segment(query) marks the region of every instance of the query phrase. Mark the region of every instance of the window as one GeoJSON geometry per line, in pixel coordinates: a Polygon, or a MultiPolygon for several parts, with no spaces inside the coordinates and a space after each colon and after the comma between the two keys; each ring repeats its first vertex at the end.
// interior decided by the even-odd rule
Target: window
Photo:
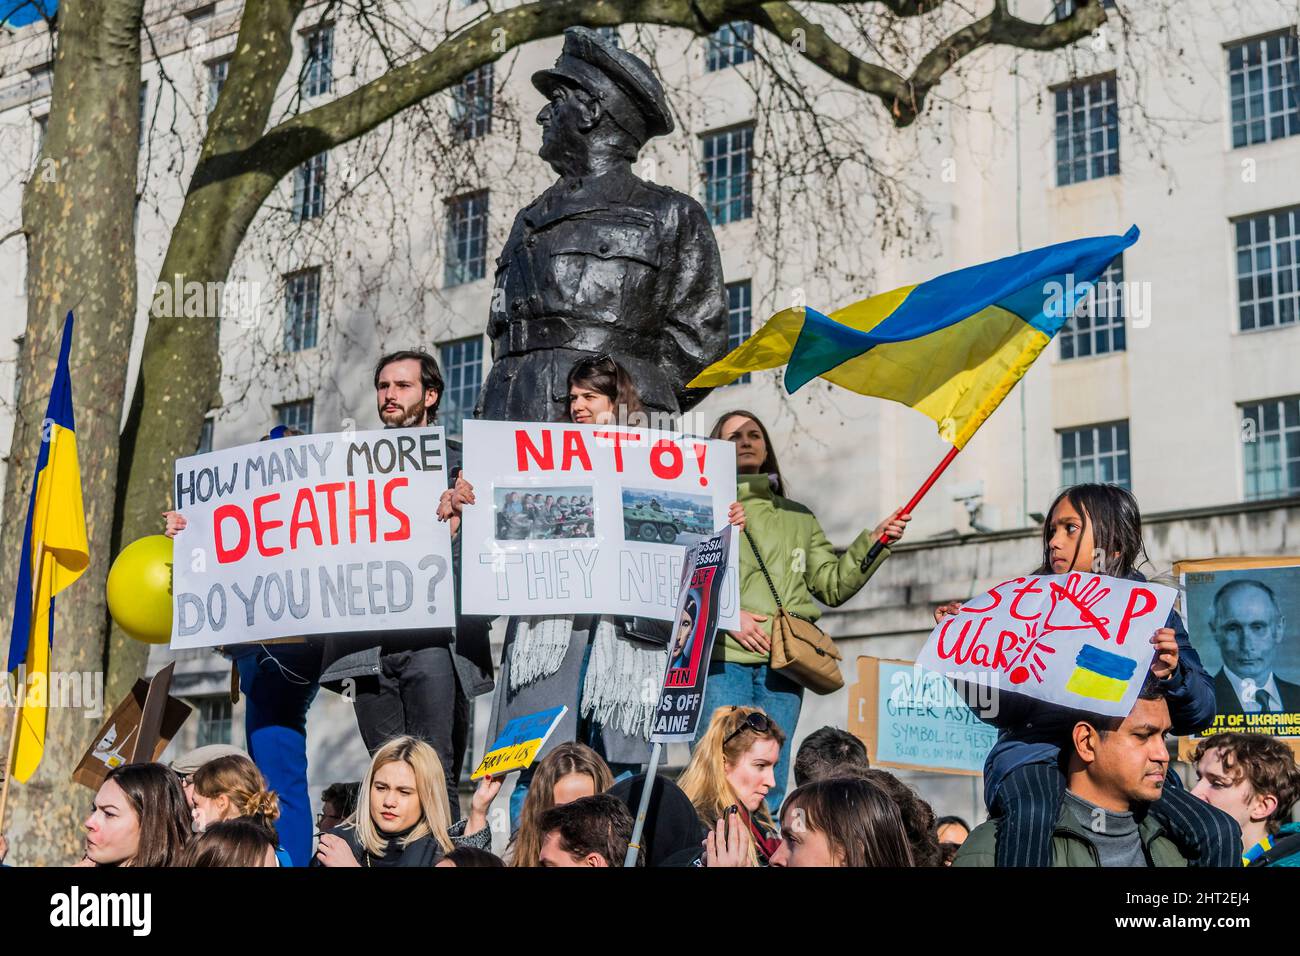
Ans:
{"type": "Polygon", "coordinates": [[[1234,223],[1238,290],[1239,324],[1242,332],[1297,323],[1300,311],[1300,206],[1238,220],[1234,223]]]}
{"type": "Polygon", "coordinates": [[[439,404],[439,417],[449,437],[460,437],[463,419],[473,417],[473,410],[482,381],[483,345],[481,337],[475,337],[450,342],[440,346],[440,359],[445,381],[445,391],[439,404]]]}
{"type": "Polygon", "coordinates": [[[196,747],[213,744],[231,744],[232,724],[232,705],[229,697],[226,693],[198,698],[194,700],[198,714],[196,747]]]}
{"type": "Polygon", "coordinates": [[[312,432],[314,408],[314,399],[310,398],[291,402],[279,404],[274,407],[276,414],[277,424],[308,434],[312,432]]]}
{"type": "Polygon", "coordinates": [[[1059,334],[1060,342],[1060,357],[1064,360],[1126,350],[1122,254],[1111,262],[1059,334]]]}
{"type": "Polygon", "coordinates": [[[317,343],[317,332],[319,309],[319,291],[320,269],[310,269],[286,276],[286,317],[284,347],[286,351],[299,351],[314,347],[317,343]]]}
{"type": "Polygon", "coordinates": [[[1116,81],[1113,76],[1079,82],[1055,90],[1057,173],[1057,185],[1062,186],[1119,173],[1118,124],[1116,81]]]}
{"type": "Polygon", "coordinates": [[[460,141],[466,141],[483,136],[491,132],[493,101],[494,64],[487,63],[466,75],[460,84],[453,89],[452,113],[454,137],[460,141]]]}
{"type": "MultiPolygon", "coordinates": [[[[1055,15],[1055,19],[1059,21],[1067,18],[1073,14],[1077,8],[1077,0],[1056,0],[1054,5],[1055,15]]],[[[1104,9],[1114,9],[1115,4],[1114,0],[1103,0],[1102,5],[1104,9]]]]}
{"type": "Polygon", "coordinates": [[[327,160],[327,153],[321,152],[296,168],[294,175],[294,188],[292,204],[292,214],[295,221],[302,221],[323,216],[325,204],[325,184],[327,160]]]}
{"type": "Polygon", "coordinates": [[[304,98],[322,95],[332,90],[332,48],[333,26],[324,26],[308,32],[304,38],[304,67],[301,91],[304,98]]]}
{"type": "Polygon", "coordinates": [[[713,225],[722,225],[752,216],[752,163],[753,125],[703,135],[703,177],[705,181],[705,208],[713,225]]]}
{"type": "Polygon", "coordinates": [[[1248,501],[1300,494],[1300,397],[1294,396],[1241,406],[1244,459],[1245,496],[1248,501]]]}
{"type": "Polygon", "coordinates": [[[230,62],[230,58],[228,57],[208,63],[208,80],[207,113],[210,114],[216,105],[221,91],[227,79],[230,62]]]}
{"type": "Polygon", "coordinates": [[[708,44],[706,54],[706,72],[713,72],[754,60],[753,44],[754,32],[752,21],[736,21],[724,25],[708,37],[708,44]]]}
{"type": "MultiPolygon", "coordinates": [[[[728,350],[735,349],[750,336],[752,329],[751,284],[749,280],[726,284],[726,290],[728,309],[728,350]]],[[[750,373],[745,373],[733,383],[748,383],[751,379],[750,373]]]]}
{"type": "Polygon", "coordinates": [[[147,107],[148,103],[148,80],[142,80],[139,95],[139,127],[138,144],[143,145],[145,135],[147,107]]]}
{"type": "Polygon", "coordinates": [[[615,48],[621,48],[621,43],[617,26],[604,26],[596,28],[596,32],[608,43],[615,48]]]}
{"type": "Polygon", "coordinates": [[[195,454],[205,454],[210,453],[213,449],[214,418],[206,417],[203,422],[198,443],[195,454]]]}
{"type": "Polygon", "coordinates": [[[454,198],[448,201],[445,279],[445,285],[449,287],[484,278],[485,272],[487,236],[488,193],[483,191],[454,198]]]}
{"type": "Polygon", "coordinates": [[[1295,34],[1285,33],[1243,42],[1227,47],[1232,144],[1236,148],[1282,138],[1300,133],[1300,61],[1295,34]]]}
{"type": "Polygon", "coordinates": [[[1091,482],[1114,484],[1130,490],[1129,443],[1128,422],[1124,421],[1059,431],[1061,441],[1062,485],[1067,487],[1078,483],[1091,482]]]}

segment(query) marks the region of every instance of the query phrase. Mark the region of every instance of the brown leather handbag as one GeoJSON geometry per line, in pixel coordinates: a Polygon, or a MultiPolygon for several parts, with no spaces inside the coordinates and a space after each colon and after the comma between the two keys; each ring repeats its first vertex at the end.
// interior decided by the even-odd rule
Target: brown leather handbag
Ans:
{"type": "Polygon", "coordinates": [[[786,610],[752,536],[746,528],[745,533],[777,606],[777,614],[773,621],[769,667],[821,696],[832,693],[845,686],[839,665],[842,656],[832,638],[811,622],[786,610]]]}

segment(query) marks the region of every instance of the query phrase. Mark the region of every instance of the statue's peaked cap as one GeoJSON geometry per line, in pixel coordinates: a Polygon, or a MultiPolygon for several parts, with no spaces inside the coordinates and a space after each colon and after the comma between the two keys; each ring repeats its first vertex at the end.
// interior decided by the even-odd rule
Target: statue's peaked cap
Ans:
{"type": "Polygon", "coordinates": [[[675,127],[662,86],[647,64],[635,55],[612,45],[594,31],[585,27],[566,28],[563,49],[553,68],[536,72],[532,77],[533,85],[548,97],[558,82],[572,83],[600,98],[612,91],[620,92],[628,99],[639,115],[635,117],[618,117],[633,120],[633,125],[640,128],[628,131],[640,134],[641,141],[671,132],[675,127]]]}

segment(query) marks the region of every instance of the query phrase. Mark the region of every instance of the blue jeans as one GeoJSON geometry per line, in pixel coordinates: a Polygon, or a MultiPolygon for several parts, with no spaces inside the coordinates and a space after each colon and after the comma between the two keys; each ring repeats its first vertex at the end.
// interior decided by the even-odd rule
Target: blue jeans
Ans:
{"type": "Polygon", "coordinates": [[[318,691],[321,648],[307,644],[264,645],[254,644],[236,648],[234,659],[239,671],[240,689],[246,701],[245,729],[249,754],[267,780],[268,788],[279,797],[280,816],[276,826],[280,842],[296,866],[309,866],[312,857],[314,826],[307,776],[306,725],[308,711],[318,691]]]}
{"type": "Polygon", "coordinates": [[[778,726],[786,736],[774,771],[775,785],[766,798],[768,806],[774,816],[779,813],[789,776],[791,740],[800,714],[803,692],[802,687],[763,664],[746,664],[713,660],[709,667],[701,718],[696,737],[696,744],[707,730],[711,717],[717,708],[732,705],[760,707],[778,726]]]}

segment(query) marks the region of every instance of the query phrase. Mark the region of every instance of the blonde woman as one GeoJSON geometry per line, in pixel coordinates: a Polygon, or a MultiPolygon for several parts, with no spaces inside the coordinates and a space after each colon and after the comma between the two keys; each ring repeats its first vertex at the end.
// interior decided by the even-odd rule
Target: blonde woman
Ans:
{"type": "Polygon", "coordinates": [[[702,862],[706,866],[766,866],[780,845],[777,827],[766,805],[766,795],[776,786],[774,773],[786,735],[760,708],[744,706],[718,707],[695,747],[689,764],[677,782],[709,831],[702,862]]]}
{"type": "Polygon", "coordinates": [[[512,839],[508,857],[510,867],[540,867],[540,855],[545,834],[541,827],[542,816],[552,807],[569,803],[581,798],[605,792],[614,785],[612,771],[602,758],[590,747],[574,742],[568,742],[559,745],[538,763],[520,815],[520,826],[512,839]]]}
{"type": "Polygon", "coordinates": [[[356,811],[338,827],[322,836],[314,865],[378,867],[433,867],[457,845],[489,849],[492,841],[486,813],[501,787],[502,778],[482,777],[472,800],[470,816],[452,825],[444,770],[434,749],[423,741],[406,735],[389,740],[376,751],[362,781],[356,811]]]}
{"type": "MultiPolygon", "coordinates": [[[[241,818],[249,818],[274,833],[276,822],[280,815],[278,795],[269,790],[265,778],[250,758],[241,754],[234,754],[215,759],[201,766],[192,776],[193,831],[200,834],[216,823],[241,818]]],[[[276,854],[280,866],[293,866],[285,849],[277,845],[276,854]]]]}

